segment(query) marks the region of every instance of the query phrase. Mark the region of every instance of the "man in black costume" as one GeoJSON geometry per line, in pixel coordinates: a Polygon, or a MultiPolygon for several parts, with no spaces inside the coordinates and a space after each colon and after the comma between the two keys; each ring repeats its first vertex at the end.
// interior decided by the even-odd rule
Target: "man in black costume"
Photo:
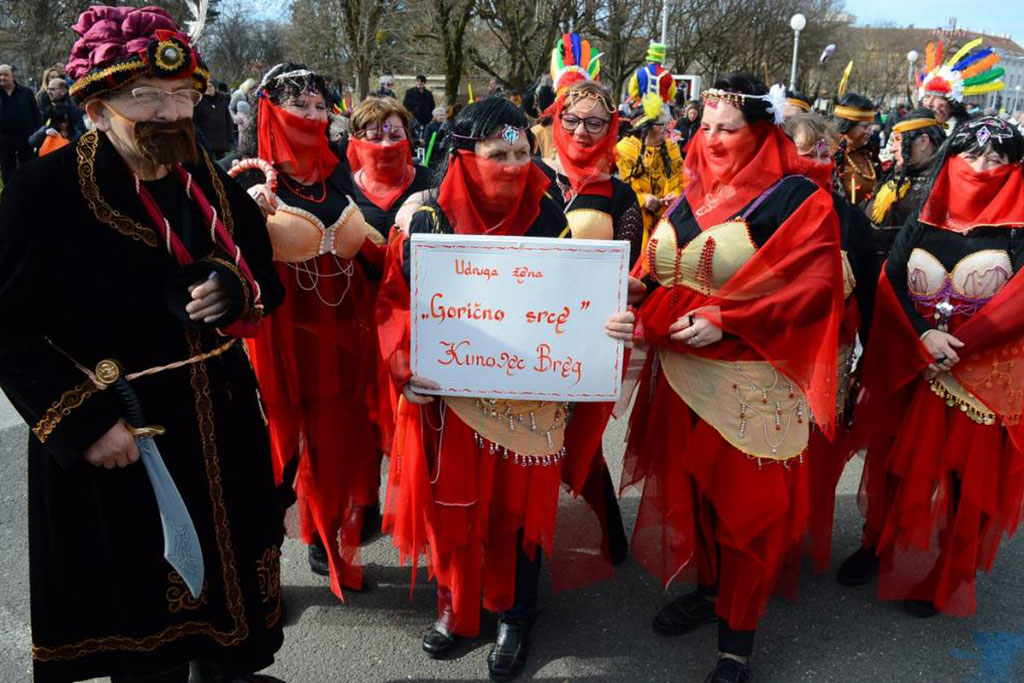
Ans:
{"type": "Polygon", "coordinates": [[[262,317],[281,302],[283,291],[272,267],[270,246],[259,208],[195,144],[191,116],[209,77],[191,42],[162,9],[95,7],[82,14],[74,28],[79,35],[66,71],[76,80],[71,91],[98,128],[75,143],[21,168],[5,189],[0,204],[0,385],[29,426],[29,536],[34,677],[43,683],[110,676],[114,682],[181,683],[189,680],[227,682],[277,680],[251,673],[269,665],[282,642],[282,608],[279,577],[280,513],[275,501],[268,440],[254,377],[240,337],[253,335],[262,317]],[[202,563],[165,560],[162,514],[138,447],[155,443],[198,536],[202,563]],[[166,429],[139,429],[124,382],[132,389],[149,423],[166,429]],[[185,583],[197,564],[203,578],[193,590],[185,583]]]}

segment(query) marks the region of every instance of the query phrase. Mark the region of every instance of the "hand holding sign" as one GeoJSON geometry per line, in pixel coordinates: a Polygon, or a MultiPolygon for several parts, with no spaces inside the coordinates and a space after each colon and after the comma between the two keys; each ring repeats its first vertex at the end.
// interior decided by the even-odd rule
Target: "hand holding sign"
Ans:
{"type": "Polygon", "coordinates": [[[626,311],[628,245],[624,242],[414,234],[411,239],[412,370],[417,380],[407,393],[560,401],[613,401],[619,396],[623,344],[633,337],[633,314],[626,311]]]}

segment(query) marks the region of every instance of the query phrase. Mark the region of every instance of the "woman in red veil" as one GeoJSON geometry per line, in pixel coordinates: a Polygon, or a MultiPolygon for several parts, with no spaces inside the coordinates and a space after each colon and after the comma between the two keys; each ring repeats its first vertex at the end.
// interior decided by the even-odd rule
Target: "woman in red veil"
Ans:
{"type": "MultiPolygon", "coordinates": [[[[480,606],[499,613],[497,638],[487,659],[492,680],[513,680],[525,665],[530,631],[536,616],[541,554],[552,552],[563,461],[595,455],[596,449],[575,449],[570,442],[571,409],[565,403],[444,396],[436,399],[417,390],[437,388],[427,379],[411,375],[409,325],[409,240],[396,228],[389,246],[388,264],[377,309],[382,352],[403,395],[399,406],[384,522],[404,560],[426,556],[437,584],[438,618],[421,643],[430,658],[446,657],[464,640],[480,633],[480,606]]],[[[560,237],[566,225],[563,213],[547,195],[550,181],[531,160],[525,115],[504,98],[493,97],[463,108],[453,124],[451,152],[440,170],[440,185],[412,217],[409,233],[560,237]]],[[[633,313],[614,314],[605,328],[610,336],[627,341],[633,337],[633,313]]],[[[582,462],[577,469],[586,474],[590,462],[582,462]]]]}
{"type": "Polygon", "coordinates": [[[286,301],[267,322],[252,347],[252,358],[266,406],[278,485],[297,496],[297,533],[307,545],[310,569],[330,578],[331,591],[341,599],[342,589],[361,590],[363,578],[357,554],[361,542],[380,522],[375,512],[380,484],[380,457],[372,419],[378,408],[376,340],[373,317],[374,288],[367,276],[364,255],[379,252],[384,240],[364,219],[352,200],[351,174],[329,147],[326,84],[320,76],[297,64],[282,64],[268,71],[256,93],[257,109],[246,139],[257,143],[256,155],[276,170],[276,178],[248,188],[266,215],[276,268],[287,291],[286,301]]]}
{"type": "Polygon", "coordinates": [[[649,289],[637,316],[649,349],[630,426],[622,485],[644,485],[632,546],[634,555],[666,585],[681,574],[695,580],[698,588],[666,605],[653,620],[656,632],[677,636],[717,620],[719,660],[709,682],[747,682],[756,624],[790,559],[798,555],[810,512],[809,473],[803,461],[812,417],[827,436],[834,432],[838,333],[844,308],[839,233],[831,196],[799,172],[803,166],[791,141],[778,129],[785,97],[780,85],[770,90],[754,76],[733,73],[703,93],[702,130],[687,149],[687,191],[655,227],[638,269],[649,289]]]}
{"type": "Polygon", "coordinates": [[[962,124],[941,149],[925,204],[899,232],[880,279],[872,337],[866,351],[854,442],[868,447],[860,493],[866,521],[861,548],[840,567],[839,580],[848,585],[864,584],[877,574],[879,598],[903,600],[906,611],[923,618],[941,612],[966,616],[975,610],[975,573],[991,567],[1003,536],[1012,534],[1019,522],[1024,491],[1024,434],[1021,417],[1024,407],[1024,278],[1020,271],[1024,261],[1024,181],[1021,168],[1024,142],[1017,128],[996,117],[984,117],[962,124]]]}

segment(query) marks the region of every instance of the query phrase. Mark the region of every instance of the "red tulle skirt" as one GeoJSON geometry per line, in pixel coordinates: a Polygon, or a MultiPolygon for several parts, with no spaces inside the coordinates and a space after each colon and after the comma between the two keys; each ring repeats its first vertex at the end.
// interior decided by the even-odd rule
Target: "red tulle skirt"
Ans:
{"type": "Polygon", "coordinates": [[[830,566],[836,493],[839,480],[851,455],[848,439],[849,430],[841,424],[837,424],[834,441],[829,441],[816,425],[812,424],[804,459],[810,481],[811,493],[810,499],[811,507],[806,549],[811,558],[814,571],[818,573],[828,572],[830,566]]]}
{"type": "Polygon", "coordinates": [[[479,634],[481,599],[483,608],[500,613],[514,606],[516,558],[521,532],[523,551],[532,558],[539,549],[550,555],[555,590],[608,576],[612,568],[600,554],[601,532],[596,516],[588,507],[560,494],[562,466],[521,466],[491,450],[489,442],[479,447],[474,431],[449,410],[442,411],[440,399],[422,408],[401,401],[389,477],[384,524],[403,560],[415,564],[420,556],[426,556],[438,587],[438,616],[453,633],[470,637],[479,634]],[[557,538],[556,529],[560,500],[566,504],[566,513],[559,518],[557,538]]]}
{"type": "Polygon", "coordinates": [[[363,584],[358,552],[365,509],[377,503],[380,483],[380,431],[375,431],[372,417],[379,414],[378,359],[373,312],[374,289],[357,262],[340,260],[330,254],[301,265],[301,272],[285,264],[277,264],[278,273],[286,289],[285,303],[266,320],[252,346],[252,358],[267,410],[275,472],[279,484],[293,485],[297,496],[298,529],[289,529],[309,544],[319,538],[327,550],[331,571],[331,589],[340,599],[342,586],[357,589],[363,584]],[[282,482],[289,465],[297,456],[298,464],[295,482],[282,482]]]}
{"type": "Polygon", "coordinates": [[[783,464],[753,459],[728,444],[713,427],[701,420],[678,396],[660,372],[652,372],[652,360],[658,356],[652,353],[643,373],[630,426],[622,480],[623,488],[642,483],[643,491],[632,543],[633,553],[643,566],[666,585],[679,576],[706,587],[717,587],[716,613],[734,630],[753,630],[774,591],[795,597],[800,543],[808,527],[810,511],[810,475],[800,456],[783,464]]]}
{"type": "Polygon", "coordinates": [[[1003,426],[976,424],[956,406],[949,406],[920,380],[896,437],[889,443],[873,443],[868,451],[861,487],[861,504],[867,519],[864,546],[874,547],[880,558],[879,598],[890,600],[927,600],[946,613],[963,616],[975,612],[975,575],[978,569],[990,570],[1003,536],[1012,534],[1020,521],[1024,476],[1024,454],[1015,448],[1003,426]]]}

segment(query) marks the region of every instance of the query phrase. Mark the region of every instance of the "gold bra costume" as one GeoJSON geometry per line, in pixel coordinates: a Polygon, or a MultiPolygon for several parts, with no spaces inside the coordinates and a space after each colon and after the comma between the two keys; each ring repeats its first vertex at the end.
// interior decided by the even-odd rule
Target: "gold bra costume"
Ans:
{"type": "MultiPolygon", "coordinates": [[[[958,262],[950,273],[933,254],[919,247],[912,250],[907,266],[908,290],[912,298],[919,301],[924,301],[954,298],[980,305],[994,297],[1005,285],[1013,275],[1012,261],[1006,251],[998,249],[985,249],[967,255],[958,262]]],[[[930,382],[931,390],[951,407],[956,406],[972,420],[980,424],[995,425],[998,417],[961,384],[949,371],[943,371],[930,382]]]]}
{"type": "Polygon", "coordinates": [[[279,199],[275,214],[267,215],[267,227],[273,249],[273,260],[288,263],[300,263],[328,253],[334,254],[343,259],[351,259],[357,255],[366,238],[380,246],[385,246],[385,239],[377,230],[367,223],[358,208],[351,201],[331,226],[327,226],[313,213],[286,204],[279,199]]]}
{"type": "MultiPolygon", "coordinates": [[[[703,420],[712,426],[732,446],[751,457],[782,462],[800,456],[807,447],[809,431],[803,393],[767,361],[730,361],[710,359],[662,348],[657,358],[668,383],[681,399],[703,420]]],[[[728,282],[757,251],[745,220],[738,218],[706,229],[680,249],[677,244],[675,228],[669,220],[662,219],[656,227],[644,256],[646,269],[665,287],[684,286],[710,296],[728,282]]],[[[762,285],[768,292],[775,284],[766,280],[762,285]]],[[[759,292],[745,292],[745,298],[754,298],[759,292]]]]}

